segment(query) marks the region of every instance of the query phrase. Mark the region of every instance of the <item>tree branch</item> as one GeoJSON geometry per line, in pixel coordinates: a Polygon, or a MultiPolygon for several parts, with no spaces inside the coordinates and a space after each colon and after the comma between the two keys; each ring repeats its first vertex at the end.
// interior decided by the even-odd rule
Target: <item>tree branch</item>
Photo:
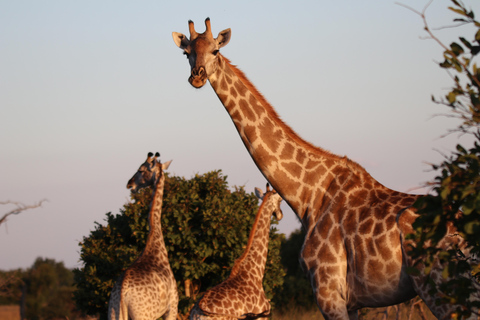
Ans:
{"type": "Polygon", "coordinates": [[[5,222],[6,222],[7,217],[11,215],[17,215],[22,212],[26,210],[40,207],[44,202],[49,201],[45,199],[44,199],[32,205],[24,205],[23,203],[14,201],[0,201],[0,205],[10,205],[8,204],[16,205],[16,208],[10,211],[3,215],[0,219],[0,225],[5,222]]]}

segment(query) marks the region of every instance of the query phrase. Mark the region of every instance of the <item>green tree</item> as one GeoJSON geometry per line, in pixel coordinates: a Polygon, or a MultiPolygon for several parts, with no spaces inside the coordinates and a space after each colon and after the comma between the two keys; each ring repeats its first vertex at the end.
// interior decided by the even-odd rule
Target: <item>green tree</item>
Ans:
{"type": "Polygon", "coordinates": [[[463,306],[457,310],[458,316],[468,316],[473,306],[480,307],[480,303],[467,301],[471,292],[476,291],[472,277],[460,276],[471,274],[479,281],[479,266],[471,263],[471,259],[457,258],[459,253],[455,248],[448,250],[441,250],[435,246],[445,236],[447,223],[453,223],[462,237],[466,240],[473,255],[480,256],[480,175],[480,99],[479,95],[480,85],[480,72],[475,61],[480,51],[480,23],[475,20],[474,12],[470,10],[460,1],[452,0],[452,6],[448,8],[458,15],[454,20],[457,24],[471,26],[471,37],[459,37],[459,41],[454,42],[447,46],[440,41],[426,22],[425,10],[417,13],[423,18],[426,33],[444,49],[444,60],[438,65],[448,71],[454,83],[449,92],[443,97],[439,99],[432,97],[433,102],[449,107],[449,116],[458,118],[461,122],[454,132],[472,134],[474,138],[473,146],[469,149],[458,144],[455,152],[438,165],[433,165],[433,169],[440,173],[431,183],[432,193],[420,199],[415,205],[421,215],[414,224],[415,233],[412,237],[418,244],[410,253],[415,257],[428,257],[421,260],[428,271],[434,257],[439,257],[445,264],[444,275],[452,279],[439,286],[431,285],[432,292],[439,290],[445,295],[436,303],[456,303],[463,306]],[[463,213],[458,215],[459,210],[463,213]]]}
{"type": "Polygon", "coordinates": [[[25,299],[26,307],[26,318],[34,320],[39,319],[70,318],[74,315],[74,306],[72,300],[72,295],[74,290],[73,281],[73,275],[72,271],[66,268],[62,262],[57,262],[51,259],[46,259],[38,257],[35,261],[30,269],[25,272],[23,278],[26,288],[26,295],[25,299]]]}
{"type": "Polygon", "coordinates": [[[282,286],[277,288],[275,295],[273,300],[278,307],[279,311],[288,312],[286,311],[292,312],[292,308],[298,312],[309,311],[317,308],[313,294],[313,291],[310,283],[302,269],[299,262],[299,255],[305,238],[305,234],[300,228],[290,234],[288,238],[283,240],[281,244],[281,261],[286,271],[286,275],[282,286]]]}
{"type": "MultiPolygon", "coordinates": [[[[191,179],[166,175],[165,190],[162,217],[162,228],[171,266],[176,278],[180,301],[179,313],[187,314],[200,293],[221,282],[227,277],[236,258],[240,256],[246,245],[251,227],[258,209],[258,200],[253,193],[246,193],[242,187],[230,190],[225,177],[218,170],[201,175],[197,175],[191,179]]],[[[143,250],[148,234],[148,209],[152,194],[151,189],[145,189],[132,196],[134,202],[125,205],[116,216],[107,212],[106,225],[96,224],[95,228],[80,244],[83,267],[74,270],[77,287],[74,298],[79,309],[86,314],[99,315],[101,319],[106,319],[108,302],[112,287],[117,278],[136,258],[143,250]]],[[[280,264],[279,246],[283,236],[273,228],[270,235],[269,252],[264,283],[264,287],[268,298],[273,298],[273,289],[283,283],[283,271],[280,264]]]]}

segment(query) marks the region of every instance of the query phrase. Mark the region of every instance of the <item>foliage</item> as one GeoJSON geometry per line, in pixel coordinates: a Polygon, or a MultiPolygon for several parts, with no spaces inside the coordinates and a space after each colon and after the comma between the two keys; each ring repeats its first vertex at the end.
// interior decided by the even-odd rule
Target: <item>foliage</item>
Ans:
{"type": "Polygon", "coordinates": [[[445,235],[448,223],[452,223],[467,242],[470,247],[472,254],[479,256],[480,252],[480,239],[478,235],[480,231],[480,125],[480,72],[474,60],[480,51],[480,23],[475,20],[474,12],[468,9],[459,1],[452,0],[453,6],[448,8],[458,14],[457,23],[470,25],[475,30],[472,39],[468,40],[464,37],[459,37],[459,42],[454,42],[448,47],[435,37],[425,20],[425,10],[421,15],[425,24],[425,29],[432,39],[438,42],[444,49],[444,61],[438,64],[451,74],[454,84],[450,91],[441,99],[432,98],[434,102],[448,107],[450,111],[450,116],[461,119],[461,123],[454,131],[471,134],[475,139],[474,146],[469,149],[459,145],[454,153],[440,164],[432,167],[440,173],[431,184],[433,193],[421,198],[415,205],[421,215],[414,224],[415,234],[412,238],[418,243],[411,253],[415,257],[428,257],[422,260],[428,273],[433,257],[439,257],[446,265],[444,277],[456,275],[456,279],[448,281],[439,287],[432,286],[432,292],[439,290],[445,294],[438,303],[457,303],[464,307],[458,310],[458,316],[468,316],[473,305],[480,307],[479,302],[468,302],[469,294],[474,291],[472,278],[458,276],[464,274],[473,274],[479,280],[478,266],[471,265],[467,259],[457,258],[459,253],[454,248],[450,250],[441,250],[435,246],[445,235]],[[457,214],[460,210],[464,214],[457,214]]]}
{"type": "Polygon", "coordinates": [[[78,316],[72,298],[74,289],[75,290],[72,271],[66,268],[62,262],[57,262],[52,259],[38,257],[33,264],[31,268],[24,270],[20,269],[6,272],[0,272],[0,305],[23,305],[25,317],[29,319],[46,319],[65,318],[74,319],[78,316]]]}
{"type": "MultiPolygon", "coordinates": [[[[258,200],[255,195],[246,193],[243,187],[230,191],[225,177],[218,170],[201,175],[197,175],[189,180],[179,177],[166,175],[162,220],[162,229],[169,256],[170,264],[176,278],[180,301],[179,313],[187,314],[200,293],[221,282],[227,277],[235,260],[243,253],[258,207],[258,200]]],[[[134,202],[125,205],[120,214],[114,215],[107,213],[106,226],[96,223],[95,230],[79,244],[81,248],[81,256],[84,266],[74,270],[77,287],[74,298],[79,309],[89,315],[100,315],[101,320],[106,318],[109,296],[115,280],[133,262],[143,249],[148,235],[148,209],[153,192],[149,189],[145,189],[132,196],[134,202]]],[[[274,288],[281,285],[283,281],[283,271],[280,265],[279,245],[282,237],[273,227],[270,238],[264,286],[268,298],[272,298],[274,288]]]]}
{"type": "Polygon", "coordinates": [[[300,228],[290,234],[288,238],[283,240],[281,246],[281,261],[286,271],[286,274],[283,285],[277,289],[273,300],[278,307],[280,312],[283,313],[289,312],[292,310],[296,310],[296,312],[303,312],[310,311],[317,308],[313,294],[313,291],[310,283],[307,279],[299,263],[299,255],[305,238],[305,234],[300,228]]]}
{"type": "Polygon", "coordinates": [[[0,305],[9,305],[18,304],[21,298],[21,291],[20,289],[23,283],[22,278],[23,273],[21,269],[10,271],[0,271],[0,305]]]}
{"type": "Polygon", "coordinates": [[[23,280],[26,287],[26,318],[34,320],[39,319],[72,318],[74,307],[72,300],[72,294],[74,290],[73,281],[73,273],[64,266],[63,262],[57,262],[51,259],[46,259],[38,257],[35,261],[31,268],[25,272],[23,280]]]}

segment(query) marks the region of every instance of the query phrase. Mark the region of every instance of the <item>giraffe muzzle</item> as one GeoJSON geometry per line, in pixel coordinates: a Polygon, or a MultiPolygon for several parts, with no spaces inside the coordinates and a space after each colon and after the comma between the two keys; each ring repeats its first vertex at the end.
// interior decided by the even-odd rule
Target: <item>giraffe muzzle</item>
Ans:
{"type": "Polygon", "coordinates": [[[204,67],[199,67],[197,68],[193,68],[191,72],[191,75],[188,80],[191,85],[196,88],[200,88],[204,86],[207,80],[207,75],[206,71],[204,67]]]}
{"type": "Polygon", "coordinates": [[[134,194],[138,193],[137,192],[137,187],[134,181],[132,180],[134,179],[130,179],[127,184],[127,189],[131,189],[130,191],[134,194]]]}

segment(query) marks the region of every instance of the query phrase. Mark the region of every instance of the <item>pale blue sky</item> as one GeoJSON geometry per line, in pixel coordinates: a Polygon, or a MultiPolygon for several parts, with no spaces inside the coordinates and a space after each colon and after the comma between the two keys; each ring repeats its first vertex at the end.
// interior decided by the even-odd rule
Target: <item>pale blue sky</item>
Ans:
{"type": "MultiPolygon", "coordinates": [[[[193,89],[187,82],[189,67],[186,59],[172,41],[171,31],[188,33],[187,20],[194,19],[198,31],[204,31],[204,19],[210,16],[214,35],[226,28],[232,28],[232,40],[221,52],[242,69],[288,124],[308,141],[359,162],[380,182],[394,190],[409,191],[435,176],[424,162],[439,162],[442,158],[435,149],[448,153],[454,146],[458,137],[438,138],[456,122],[431,116],[447,110],[431,103],[430,96],[445,93],[452,81],[434,62],[442,58],[442,50],[433,41],[419,39],[424,35],[421,18],[390,0],[303,1],[256,1],[141,1],[0,1],[0,200],[13,200],[30,204],[45,198],[49,200],[43,207],[11,217],[6,225],[0,225],[0,269],[27,268],[40,256],[64,261],[67,267],[79,266],[79,242],[93,230],[95,221],[103,223],[106,211],[116,213],[130,199],[125,184],[150,151],[160,151],[162,160],[174,159],[169,172],[186,177],[216,169],[222,169],[230,185],[245,185],[248,192],[267,183],[251,160],[226,112],[209,85],[200,90],[193,89]]],[[[427,12],[433,26],[451,25],[450,0],[435,0],[427,12]]],[[[278,229],[287,234],[299,227],[293,212],[285,208],[285,216],[278,229]]],[[[427,1],[405,0],[401,3],[421,9],[427,1]]],[[[453,30],[440,30],[439,34],[448,44],[453,30]]],[[[10,209],[2,206],[0,214],[10,209]]]]}

